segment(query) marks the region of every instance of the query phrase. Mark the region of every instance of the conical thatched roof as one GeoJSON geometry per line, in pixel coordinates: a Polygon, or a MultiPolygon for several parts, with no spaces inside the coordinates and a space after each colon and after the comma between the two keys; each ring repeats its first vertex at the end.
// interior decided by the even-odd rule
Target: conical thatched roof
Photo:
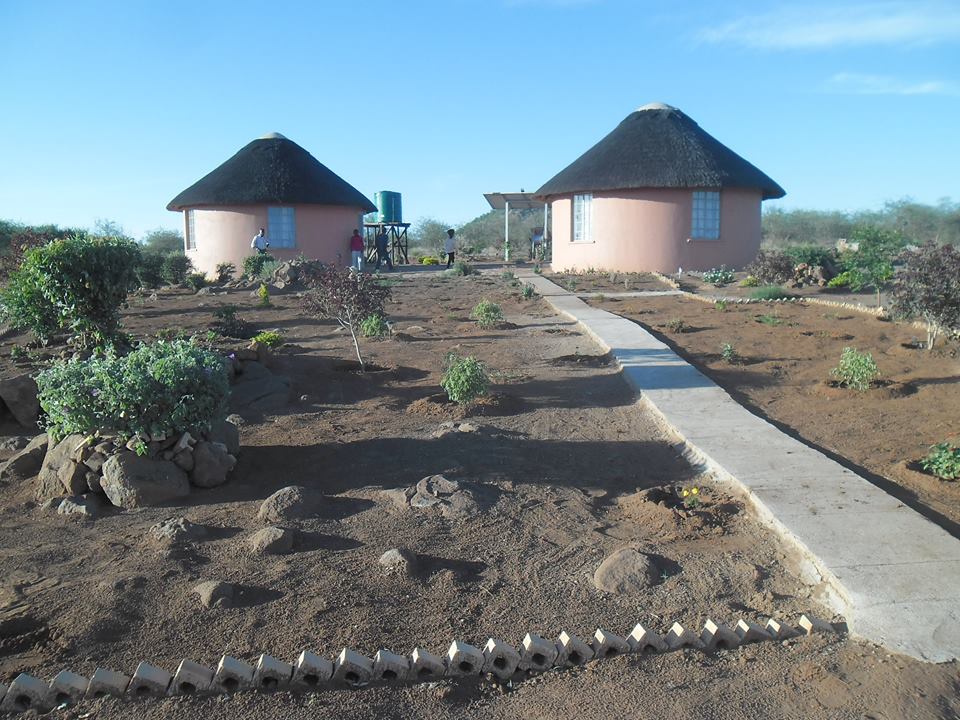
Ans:
{"type": "Polygon", "coordinates": [[[653,103],[642,107],[625,118],[614,130],[540,188],[536,194],[541,197],[573,193],[645,188],[756,188],[762,191],[764,199],[783,197],[786,192],[767,175],[712,137],[681,111],[668,105],[653,103]]]}
{"type": "Polygon", "coordinates": [[[175,197],[167,206],[167,210],[181,210],[185,208],[201,206],[273,204],[277,205],[308,204],[333,205],[356,207],[366,212],[375,211],[375,206],[360,192],[317,160],[301,146],[277,133],[272,133],[249,143],[228,160],[175,197]]]}

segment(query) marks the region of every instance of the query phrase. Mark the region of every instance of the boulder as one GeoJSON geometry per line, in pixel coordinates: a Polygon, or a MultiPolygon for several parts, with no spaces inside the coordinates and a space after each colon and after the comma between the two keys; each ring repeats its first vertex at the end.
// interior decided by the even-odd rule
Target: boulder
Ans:
{"type": "Polygon", "coordinates": [[[62,515],[80,518],[91,519],[101,514],[104,508],[103,503],[98,496],[91,494],[87,494],[64,498],[57,507],[57,514],[62,515]]]}
{"type": "Polygon", "coordinates": [[[289,552],[293,547],[294,533],[288,529],[273,526],[269,526],[258,531],[249,537],[247,543],[251,552],[255,554],[283,554],[289,552]]]}
{"type": "Polygon", "coordinates": [[[186,473],[172,462],[137,456],[132,453],[120,453],[111,456],[103,466],[102,489],[113,505],[127,509],[159,504],[188,495],[190,491],[190,484],[186,473]]]}
{"type": "Polygon", "coordinates": [[[47,433],[43,433],[29,441],[24,448],[19,451],[0,467],[0,481],[6,481],[12,479],[26,479],[37,475],[40,470],[47,451],[48,441],[47,433]]]}
{"type": "Polygon", "coordinates": [[[235,592],[235,586],[230,583],[222,581],[210,580],[201,583],[194,587],[192,591],[198,595],[202,606],[208,608],[212,608],[231,607],[235,592]]]}
{"type": "MultiPolygon", "coordinates": [[[[41,501],[54,497],[63,495],[65,486],[61,478],[61,468],[65,468],[64,475],[72,482],[76,464],[71,457],[78,446],[82,444],[86,438],[82,435],[76,434],[67,436],[57,443],[48,443],[48,448],[41,465],[38,477],[37,499],[41,501]]],[[[75,495],[81,494],[82,490],[76,492],[70,491],[66,494],[75,495]]]]}
{"type": "Polygon", "coordinates": [[[628,547],[616,551],[605,559],[594,573],[594,583],[598,589],[615,594],[629,594],[642,592],[657,584],[660,580],[660,571],[650,558],[634,549],[628,547]]]}
{"type": "Polygon", "coordinates": [[[239,453],[240,449],[240,435],[238,427],[234,423],[224,420],[213,423],[207,435],[208,439],[213,442],[220,443],[226,446],[228,453],[236,457],[239,453]]]}
{"type": "Polygon", "coordinates": [[[20,425],[33,429],[36,428],[40,410],[38,398],[38,390],[35,380],[27,373],[10,378],[0,380],[0,398],[20,425]]]}
{"type": "Polygon", "coordinates": [[[399,548],[392,548],[383,553],[378,560],[379,565],[382,567],[385,574],[395,574],[408,576],[414,573],[415,565],[415,558],[409,551],[399,548]]]}
{"type": "Polygon", "coordinates": [[[89,470],[84,464],[73,459],[69,459],[61,464],[58,470],[58,477],[64,489],[68,495],[79,495],[85,493],[88,489],[86,474],[89,470]]]}
{"type": "Polygon", "coordinates": [[[208,536],[206,527],[195,524],[183,517],[166,519],[152,526],[148,531],[149,539],[162,544],[175,544],[198,541],[208,536]]]}
{"type": "Polygon", "coordinates": [[[27,446],[31,439],[29,436],[11,436],[0,439],[0,452],[9,453],[14,453],[21,450],[27,446]]]}
{"type": "Polygon", "coordinates": [[[263,501],[258,512],[258,518],[268,522],[281,522],[287,520],[297,520],[315,515],[321,505],[322,497],[308,495],[306,490],[299,486],[287,486],[277,491],[263,501]]]}
{"type": "Polygon", "coordinates": [[[192,450],[188,449],[175,454],[172,458],[172,461],[179,467],[186,472],[192,471],[194,467],[194,459],[192,450]]]}
{"type": "Polygon", "coordinates": [[[208,488],[219,486],[226,482],[228,473],[232,470],[236,463],[235,457],[228,452],[226,445],[218,442],[200,441],[195,447],[193,453],[193,469],[190,474],[190,482],[197,487],[208,488]]]}
{"type": "Polygon", "coordinates": [[[287,405],[290,395],[290,379],[284,376],[273,375],[262,365],[255,361],[245,362],[244,370],[231,390],[230,409],[236,413],[242,412],[263,413],[281,410],[287,405]]]}
{"type": "Polygon", "coordinates": [[[225,419],[225,421],[234,425],[238,427],[243,426],[245,422],[244,418],[238,414],[234,413],[229,415],[225,419]]]}

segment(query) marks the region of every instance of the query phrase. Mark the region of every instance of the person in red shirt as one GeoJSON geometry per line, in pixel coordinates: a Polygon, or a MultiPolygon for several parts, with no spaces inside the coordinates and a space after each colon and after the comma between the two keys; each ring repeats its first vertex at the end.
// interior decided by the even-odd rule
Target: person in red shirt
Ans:
{"type": "Polygon", "coordinates": [[[355,269],[359,272],[362,272],[364,268],[364,261],[363,256],[364,252],[364,241],[358,230],[354,228],[353,234],[350,240],[351,260],[351,267],[355,269]]]}

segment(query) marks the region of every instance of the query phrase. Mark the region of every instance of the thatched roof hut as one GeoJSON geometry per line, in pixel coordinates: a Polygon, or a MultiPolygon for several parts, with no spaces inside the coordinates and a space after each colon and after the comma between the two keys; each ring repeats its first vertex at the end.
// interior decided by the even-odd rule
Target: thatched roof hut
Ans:
{"type": "Polygon", "coordinates": [[[360,192],[317,160],[301,146],[278,133],[272,133],[250,142],[224,163],[180,193],[167,206],[168,210],[178,211],[191,207],[209,207],[221,205],[290,205],[307,204],[356,207],[370,213],[377,208],[360,192]]]}
{"type": "Polygon", "coordinates": [[[677,108],[660,103],[651,103],[628,115],[615,129],[539,189],[537,195],[543,197],[588,191],[592,192],[642,188],[753,188],[762,190],[763,199],[784,197],[785,191],[767,175],[708,134],[698,124],[677,108]]]}

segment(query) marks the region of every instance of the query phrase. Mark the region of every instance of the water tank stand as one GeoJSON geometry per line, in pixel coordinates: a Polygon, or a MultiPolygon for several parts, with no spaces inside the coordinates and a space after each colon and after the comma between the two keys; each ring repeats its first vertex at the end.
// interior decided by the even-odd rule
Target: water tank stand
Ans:
{"type": "Polygon", "coordinates": [[[409,264],[408,247],[408,236],[407,231],[412,223],[398,223],[385,222],[381,223],[364,223],[365,257],[367,263],[376,263],[377,256],[375,240],[382,230],[386,230],[388,234],[388,250],[392,261],[395,265],[402,264],[409,264]]]}

